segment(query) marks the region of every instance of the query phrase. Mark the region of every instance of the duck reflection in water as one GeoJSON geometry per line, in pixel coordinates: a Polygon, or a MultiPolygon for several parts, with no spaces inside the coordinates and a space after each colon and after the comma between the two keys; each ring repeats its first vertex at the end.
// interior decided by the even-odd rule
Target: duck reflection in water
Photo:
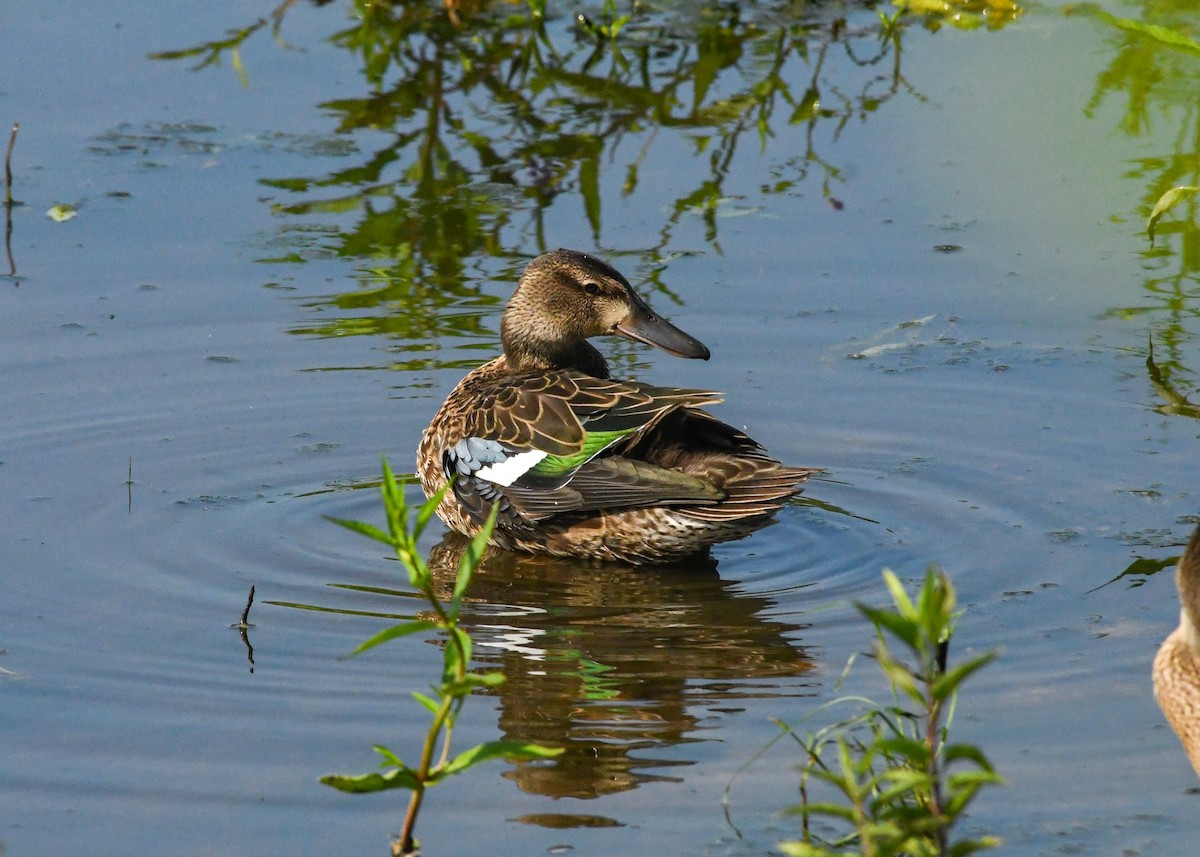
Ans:
{"type": "MultiPolygon", "coordinates": [[[[502,668],[508,680],[494,691],[500,702],[499,724],[504,738],[565,748],[563,755],[534,764],[518,763],[503,774],[529,793],[586,799],[631,789],[648,782],[683,779],[666,772],[697,761],[669,748],[704,740],[705,725],[737,710],[745,699],[758,696],[798,696],[816,692],[803,679],[813,668],[812,662],[792,638],[804,626],[763,617],[775,604],[770,598],[739,592],[737,582],[720,579],[715,560],[707,556],[648,572],[635,566],[533,556],[490,549],[474,576],[463,620],[476,642],[475,655],[485,668],[502,668]]],[[[466,538],[450,532],[431,553],[428,565],[449,593],[466,538]]]]}
{"type": "Polygon", "coordinates": [[[1176,582],[1181,604],[1180,625],[1165,640],[1159,650],[1153,665],[1153,680],[1155,697],[1166,718],[1178,736],[1196,772],[1200,776],[1200,527],[1198,527],[1177,566],[1176,582]]]}

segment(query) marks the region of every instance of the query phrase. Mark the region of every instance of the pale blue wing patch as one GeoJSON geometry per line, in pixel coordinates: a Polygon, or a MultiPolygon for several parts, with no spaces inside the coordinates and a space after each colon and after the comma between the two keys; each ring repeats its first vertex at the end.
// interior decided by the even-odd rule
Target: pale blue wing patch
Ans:
{"type": "Polygon", "coordinates": [[[448,480],[457,475],[464,477],[484,479],[491,483],[507,487],[544,459],[548,453],[540,450],[515,451],[494,440],[472,437],[462,439],[443,454],[443,465],[448,480]]]}

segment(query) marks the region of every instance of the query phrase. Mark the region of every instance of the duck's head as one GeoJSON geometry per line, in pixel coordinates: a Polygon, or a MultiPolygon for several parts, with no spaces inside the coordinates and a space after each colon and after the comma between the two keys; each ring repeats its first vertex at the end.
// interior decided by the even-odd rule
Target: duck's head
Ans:
{"type": "Polygon", "coordinates": [[[576,367],[588,371],[600,355],[585,341],[592,336],[614,335],[649,344],[680,357],[708,359],[711,353],[702,343],[656,314],[616,269],[599,259],[577,251],[559,249],[535,258],[527,267],[503,315],[500,335],[507,359],[518,366],[576,367]]]}

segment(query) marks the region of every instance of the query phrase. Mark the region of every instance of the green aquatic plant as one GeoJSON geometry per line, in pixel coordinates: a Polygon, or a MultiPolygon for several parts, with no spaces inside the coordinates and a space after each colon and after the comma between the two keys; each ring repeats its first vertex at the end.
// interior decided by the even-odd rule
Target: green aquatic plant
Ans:
{"type": "Polygon", "coordinates": [[[371,637],[348,655],[354,656],[391,640],[416,633],[436,631],[445,636],[442,671],[430,694],[415,692],[411,695],[432,715],[416,766],[409,766],[392,750],[376,744],[385,771],[356,775],[333,774],[322,777],[320,782],[347,793],[371,793],[400,788],[410,790],[411,796],[401,832],[391,846],[395,857],[417,853],[415,825],[427,787],[489,759],[527,760],[557,756],[562,750],[523,742],[501,740],[485,742],[450,756],[453,727],[464,702],[477,689],[497,686],[506,680],[500,671],[469,672],[473,642],[459,622],[464,595],[479,564],[495,521],[495,506],[480,534],[472,540],[460,559],[451,598],[447,603],[437,596],[435,578],[418,550],[418,539],[434,515],[445,489],[419,507],[412,525],[402,488],[384,459],[381,488],[387,520],[387,531],[360,521],[332,519],[340,525],[392,547],[408,574],[409,582],[427,600],[431,613],[385,630],[371,637]]]}
{"type": "Polygon", "coordinates": [[[892,688],[893,704],[882,705],[857,697],[840,698],[819,709],[850,703],[861,707],[859,714],[805,735],[782,723],[783,734],[795,740],[804,753],[800,785],[801,803],[791,811],[802,819],[801,838],[779,844],[780,851],[793,857],[830,857],[853,854],[874,857],[959,857],[999,845],[996,837],[956,838],[953,830],[982,787],[1003,783],[979,747],[948,741],[948,732],[959,689],[964,680],[997,657],[991,651],[950,668],[947,663],[950,640],[958,617],[953,586],[943,572],[930,568],[914,602],[892,571],[883,571],[895,607],[890,611],[859,604],[857,609],[873,623],[879,636],[873,655],[892,688]],[[896,642],[907,651],[911,664],[892,653],[896,642]]]}

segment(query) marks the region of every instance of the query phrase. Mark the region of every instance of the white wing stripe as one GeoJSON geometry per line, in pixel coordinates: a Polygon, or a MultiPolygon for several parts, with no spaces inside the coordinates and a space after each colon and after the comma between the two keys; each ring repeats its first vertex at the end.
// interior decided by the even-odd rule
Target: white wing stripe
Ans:
{"type": "Polygon", "coordinates": [[[547,456],[546,451],[534,450],[518,453],[502,461],[487,465],[476,471],[475,476],[485,479],[495,484],[507,487],[523,475],[547,456]]]}

